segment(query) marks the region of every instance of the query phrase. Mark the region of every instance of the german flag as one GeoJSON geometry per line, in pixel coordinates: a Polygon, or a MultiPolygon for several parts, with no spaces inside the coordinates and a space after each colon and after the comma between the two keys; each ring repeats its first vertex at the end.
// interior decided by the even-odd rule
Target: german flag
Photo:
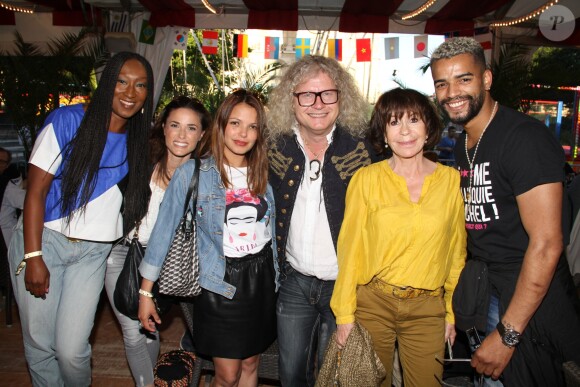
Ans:
{"type": "Polygon", "coordinates": [[[248,55],[248,35],[244,34],[234,34],[233,45],[233,54],[235,57],[242,58],[246,58],[248,55]]]}

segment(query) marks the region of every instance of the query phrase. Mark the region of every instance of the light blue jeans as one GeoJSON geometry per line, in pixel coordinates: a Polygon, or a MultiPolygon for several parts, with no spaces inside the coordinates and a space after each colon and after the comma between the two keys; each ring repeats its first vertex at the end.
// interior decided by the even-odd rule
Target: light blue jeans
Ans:
{"type": "Polygon", "coordinates": [[[34,386],[52,387],[65,386],[83,387],[91,385],[91,349],[89,339],[94,323],[95,314],[104,282],[106,258],[110,251],[112,244],[84,241],[73,242],[60,233],[46,228],[43,229],[42,243],[43,259],[50,273],[49,291],[45,299],[35,297],[25,289],[24,270],[19,276],[15,276],[15,271],[23,256],[24,252],[22,221],[19,221],[9,248],[9,262],[15,297],[18,304],[23,336],[25,354],[34,386]]]}
{"type": "MultiPolygon", "coordinates": [[[[489,336],[496,328],[500,318],[499,313],[499,300],[497,296],[491,295],[490,298],[490,303],[488,313],[488,318],[486,332],[485,337],[489,336]]],[[[479,383],[480,378],[479,375],[476,375],[474,383],[476,387],[503,387],[503,383],[499,380],[494,380],[490,377],[483,376],[483,383],[479,383]]],[[[484,338],[482,336],[482,341],[484,338]]]]}
{"type": "Polygon", "coordinates": [[[316,278],[303,275],[287,265],[286,276],[281,285],[277,302],[277,317],[278,339],[280,358],[279,368],[281,384],[285,387],[299,387],[314,386],[316,376],[314,371],[315,361],[319,368],[322,364],[329,339],[336,329],[336,322],[330,306],[330,301],[334,287],[335,281],[324,281],[316,278]]]}
{"type": "Polygon", "coordinates": [[[153,370],[159,354],[160,348],[159,336],[158,332],[145,334],[139,325],[139,321],[131,319],[119,312],[115,307],[113,297],[116,284],[124,264],[129,247],[122,245],[116,245],[113,248],[107,260],[107,264],[105,282],[105,286],[110,304],[122,329],[126,355],[136,386],[140,387],[154,384],[154,377],[153,370]]]}

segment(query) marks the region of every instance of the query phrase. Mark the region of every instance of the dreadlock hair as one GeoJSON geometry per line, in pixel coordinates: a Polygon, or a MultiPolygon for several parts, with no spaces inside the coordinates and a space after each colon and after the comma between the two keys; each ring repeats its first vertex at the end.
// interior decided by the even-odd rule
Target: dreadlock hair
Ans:
{"type": "Polygon", "coordinates": [[[214,158],[223,183],[225,187],[231,187],[231,183],[225,169],[224,164],[227,160],[224,154],[225,141],[224,132],[231,114],[235,106],[241,103],[245,103],[256,110],[258,130],[257,131],[257,139],[255,145],[246,155],[248,167],[247,172],[248,188],[253,195],[261,195],[265,194],[268,181],[268,164],[265,133],[266,127],[266,117],[263,105],[259,98],[253,93],[243,89],[238,89],[226,97],[216,112],[210,135],[206,134],[202,140],[203,142],[201,149],[205,149],[209,148],[211,154],[214,158]]]}
{"type": "Polygon", "coordinates": [[[98,173],[107,138],[112,112],[112,102],[119,74],[124,64],[129,60],[138,60],[147,72],[147,96],[141,112],[128,119],[126,127],[127,133],[127,157],[129,169],[123,207],[124,229],[130,230],[136,221],[142,218],[146,213],[150,194],[149,181],[149,158],[147,152],[147,145],[153,112],[153,71],[147,60],[139,54],[127,52],[120,52],[109,59],[103,71],[98,85],[88,106],[75,136],[63,151],[62,185],[61,212],[66,215],[68,224],[72,220],[75,210],[75,204],[78,202],[80,215],[84,212],[96,185],[98,173]]]}
{"type": "MultiPolygon", "coordinates": [[[[198,99],[192,98],[185,96],[178,96],[166,105],[161,114],[155,123],[151,131],[151,137],[149,142],[151,157],[151,161],[153,165],[158,165],[158,170],[159,176],[163,179],[165,183],[169,182],[170,178],[167,171],[167,157],[168,151],[165,140],[164,127],[170,114],[175,110],[182,108],[189,109],[197,114],[201,122],[201,126],[200,130],[204,132],[208,129],[211,123],[211,115],[204,106],[198,99]]],[[[199,143],[193,153],[199,150],[199,143]]]]}

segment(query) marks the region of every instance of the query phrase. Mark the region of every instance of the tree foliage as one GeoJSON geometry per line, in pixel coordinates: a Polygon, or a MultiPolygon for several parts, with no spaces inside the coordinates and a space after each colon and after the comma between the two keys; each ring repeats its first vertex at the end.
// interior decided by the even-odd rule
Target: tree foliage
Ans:
{"type": "Polygon", "coordinates": [[[562,86],[576,86],[580,85],[580,49],[576,48],[567,48],[541,47],[533,55],[531,70],[531,83],[555,87],[562,86]]]}
{"type": "Polygon", "coordinates": [[[530,61],[530,51],[529,47],[514,43],[501,45],[500,50],[499,59],[492,62],[491,67],[493,75],[493,80],[491,90],[491,94],[500,104],[511,107],[517,110],[526,111],[528,110],[529,87],[531,62],[530,61]]]}
{"type": "Polygon", "coordinates": [[[12,52],[0,51],[0,88],[7,113],[15,125],[23,144],[27,156],[30,152],[33,140],[49,112],[58,106],[60,93],[76,94],[80,93],[89,94],[95,82],[90,80],[94,77],[94,68],[99,67],[105,62],[107,56],[101,34],[89,29],[83,29],[77,34],[65,33],[60,38],[52,39],[44,48],[38,44],[26,43],[19,33],[15,32],[15,50],[12,52]]]}
{"type": "MultiPolygon", "coordinates": [[[[271,63],[261,68],[256,68],[248,64],[245,60],[234,57],[232,47],[231,31],[226,31],[222,40],[221,30],[217,55],[205,55],[207,66],[193,36],[188,35],[187,51],[175,51],[171,60],[171,65],[165,80],[158,110],[162,109],[171,99],[178,95],[186,95],[198,98],[205,105],[209,112],[213,115],[227,94],[232,90],[238,88],[244,88],[252,91],[261,96],[263,103],[267,102],[267,97],[274,84],[278,70],[282,68],[282,64],[278,62],[271,63]],[[212,78],[212,72],[215,79],[212,78]]],[[[202,31],[194,30],[199,42],[202,42],[202,31]]]]}

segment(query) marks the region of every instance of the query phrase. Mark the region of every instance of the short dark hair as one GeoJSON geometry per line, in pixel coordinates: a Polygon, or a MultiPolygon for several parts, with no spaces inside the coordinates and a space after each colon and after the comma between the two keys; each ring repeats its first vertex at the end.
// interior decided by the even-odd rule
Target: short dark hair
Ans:
{"type": "Polygon", "coordinates": [[[468,37],[455,37],[447,40],[435,49],[431,56],[430,62],[431,66],[435,62],[441,59],[449,59],[458,55],[465,54],[471,55],[476,63],[481,66],[484,71],[487,67],[483,48],[479,42],[472,38],[468,37]]]}
{"type": "Polygon", "coordinates": [[[408,89],[396,88],[382,94],[376,103],[371,118],[370,125],[369,140],[376,153],[383,156],[388,156],[385,146],[385,133],[388,120],[393,116],[400,118],[406,113],[413,113],[417,114],[425,124],[427,131],[427,140],[423,149],[430,149],[439,143],[442,128],[442,124],[434,105],[427,96],[413,89],[408,89]]]}

